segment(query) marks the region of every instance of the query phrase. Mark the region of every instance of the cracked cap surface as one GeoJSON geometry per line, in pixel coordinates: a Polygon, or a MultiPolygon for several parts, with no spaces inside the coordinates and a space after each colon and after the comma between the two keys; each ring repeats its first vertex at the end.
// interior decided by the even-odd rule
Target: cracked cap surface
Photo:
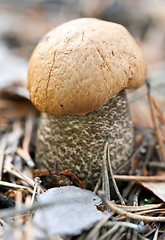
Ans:
{"type": "Polygon", "coordinates": [[[28,80],[28,86],[31,100],[38,110],[52,114],[63,115],[83,115],[89,112],[100,109],[109,99],[114,97],[119,92],[124,89],[138,88],[145,81],[147,70],[147,65],[142,50],[129,33],[122,25],[92,18],[80,18],[65,23],[55,28],[42,38],[33,52],[29,63],[28,80]]]}

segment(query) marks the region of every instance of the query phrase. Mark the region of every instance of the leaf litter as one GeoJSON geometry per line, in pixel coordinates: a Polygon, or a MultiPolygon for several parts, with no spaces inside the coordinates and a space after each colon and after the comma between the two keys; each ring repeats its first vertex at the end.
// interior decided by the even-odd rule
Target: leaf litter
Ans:
{"type": "MultiPolygon", "coordinates": [[[[127,176],[118,175],[120,171],[112,173],[111,165],[107,148],[108,141],[106,141],[104,156],[104,170],[102,176],[95,189],[96,196],[90,191],[75,187],[71,179],[68,180],[63,174],[62,185],[67,183],[72,186],[62,187],[59,188],[59,182],[55,181],[56,189],[54,190],[54,184],[52,179],[58,178],[51,169],[44,174],[37,170],[42,183],[33,176],[33,168],[35,168],[35,144],[36,134],[39,116],[37,111],[33,107],[30,102],[26,89],[17,80],[24,78],[27,62],[21,59],[21,64],[19,68],[24,70],[23,74],[18,71],[16,72],[5,70],[4,75],[10,78],[6,86],[3,80],[4,88],[0,93],[0,110],[1,114],[0,121],[0,174],[1,178],[0,205],[2,210],[0,213],[0,239],[26,239],[38,239],[32,230],[37,227],[40,237],[44,239],[49,239],[50,235],[53,235],[53,239],[85,239],[89,240],[94,239],[160,239],[164,239],[164,217],[165,209],[164,205],[165,159],[165,118],[162,109],[164,109],[164,101],[161,97],[161,108],[160,107],[159,96],[155,94],[149,86],[142,94],[147,98],[147,91],[148,95],[147,107],[140,101],[141,95],[137,95],[138,101],[134,98],[134,102],[130,104],[134,122],[136,147],[132,157],[127,161],[127,165],[131,167],[127,176]],[[100,201],[97,191],[101,189],[105,191],[99,193],[103,203],[97,207],[91,200],[94,196],[100,201]],[[69,188],[71,193],[66,194],[58,192],[61,188],[69,188]],[[11,84],[10,80],[14,77],[17,82],[16,84],[11,84]],[[55,224],[53,224],[55,218],[63,217],[55,224]],[[61,230],[65,226],[70,233],[61,230]],[[84,220],[82,224],[83,214],[89,221],[84,220]],[[77,189],[81,194],[77,194],[73,189],[77,189]],[[53,197],[55,190],[57,199],[53,197]],[[61,209],[56,206],[65,205],[61,209]],[[42,213],[46,214],[46,218],[42,217],[42,213]],[[60,231],[56,232],[58,226],[60,231]],[[67,237],[63,235],[71,235],[67,237]]],[[[148,42],[144,40],[143,45],[148,55],[150,67],[151,82],[153,87],[153,77],[156,85],[159,76],[154,77],[154,70],[158,65],[158,72],[160,72],[164,53],[155,47],[156,43],[163,44],[164,34],[162,30],[160,34],[155,34],[156,24],[149,25],[143,37],[148,42]],[[153,39],[154,45],[150,44],[153,39]],[[159,41],[156,40],[160,37],[159,41]]],[[[22,34],[21,37],[31,48],[30,34],[22,34]]],[[[162,72],[161,79],[162,83],[161,90],[163,98],[164,71],[162,72]]],[[[32,26],[43,31],[39,21],[32,26]]],[[[13,31],[8,38],[14,37],[16,39],[20,33],[15,35],[13,31]]],[[[14,52],[12,48],[12,53],[7,50],[7,55],[13,58],[14,52]]],[[[126,2],[125,6],[131,8],[134,3],[126,2]]],[[[7,56],[4,60],[4,66],[9,66],[7,56]]],[[[155,24],[155,19],[150,11],[149,15],[155,24]]],[[[99,1],[103,9],[106,1],[99,1]]],[[[24,48],[21,46],[21,55],[25,54],[24,48]]],[[[41,11],[42,7],[36,11],[42,16],[41,11]]],[[[160,30],[163,23],[158,23],[160,30]]],[[[44,23],[45,29],[49,26],[44,23]]],[[[19,53],[19,47],[15,50],[19,53]]],[[[29,17],[27,22],[32,21],[29,17]]],[[[133,23],[137,24],[135,18],[133,23]]],[[[34,15],[30,14],[33,20],[34,15]]],[[[88,4],[84,6],[88,9],[88,4]]],[[[154,91],[157,86],[154,85],[154,91]]],[[[35,33],[33,39],[35,39],[35,33]]]]}

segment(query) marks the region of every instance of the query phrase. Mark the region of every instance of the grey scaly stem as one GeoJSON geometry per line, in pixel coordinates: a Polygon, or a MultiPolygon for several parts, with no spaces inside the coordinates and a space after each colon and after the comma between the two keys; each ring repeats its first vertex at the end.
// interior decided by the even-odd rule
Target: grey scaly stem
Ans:
{"type": "MultiPolygon", "coordinates": [[[[38,134],[36,159],[37,163],[40,168],[54,168],[56,165],[56,171],[59,171],[67,169],[78,176],[81,180],[85,181],[87,188],[93,189],[100,175],[101,171],[104,148],[107,135],[110,134],[112,139],[109,145],[110,147],[110,154],[112,167],[114,171],[124,163],[130,156],[133,150],[134,140],[133,131],[133,127],[129,112],[127,100],[125,91],[121,91],[117,96],[107,102],[99,111],[95,111],[82,116],[74,116],[70,115],[64,116],[56,116],[44,113],[41,116],[41,120],[38,134]]],[[[123,174],[127,169],[123,169],[123,174]]]]}

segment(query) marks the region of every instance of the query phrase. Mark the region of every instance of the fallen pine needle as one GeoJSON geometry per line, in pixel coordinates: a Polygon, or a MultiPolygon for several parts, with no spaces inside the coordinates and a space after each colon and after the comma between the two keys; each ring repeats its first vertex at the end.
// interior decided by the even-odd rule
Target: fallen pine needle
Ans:
{"type": "Polygon", "coordinates": [[[2,186],[16,189],[26,189],[30,192],[32,192],[32,189],[28,187],[21,185],[16,184],[7,182],[5,181],[0,181],[0,186],[2,186]]]}
{"type": "Polygon", "coordinates": [[[116,206],[125,210],[126,211],[132,212],[145,211],[155,209],[157,209],[165,205],[163,202],[158,204],[152,204],[146,205],[142,206],[144,205],[138,206],[128,206],[113,204],[116,206]]]}
{"type": "MultiPolygon", "coordinates": [[[[162,133],[159,126],[159,121],[157,115],[157,110],[159,110],[159,111],[160,112],[160,109],[158,109],[158,108],[154,99],[151,92],[151,87],[148,81],[145,83],[147,83],[148,91],[148,97],[150,105],[151,113],[152,118],[155,129],[155,131],[156,135],[160,150],[164,163],[165,163],[165,153],[163,141],[162,136],[163,138],[162,133]]],[[[164,117],[161,116],[162,120],[164,123],[164,117]]],[[[160,113],[159,112],[159,115],[160,115],[160,113]]]]}
{"type": "Polygon", "coordinates": [[[94,228],[90,231],[86,237],[86,240],[93,240],[95,236],[97,233],[101,228],[108,220],[109,219],[115,214],[112,212],[108,214],[106,214],[108,215],[104,217],[101,221],[96,224],[94,228]]]}
{"type": "Polygon", "coordinates": [[[141,181],[148,182],[152,181],[159,182],[165,182],[165,175],[163,176],[141,176],[125,175],[114,175],[114,177],[116,180],[125,181],[141,181]]]}
{"type": "Polygon", "coordinates": [[[99,191],[99,195],[104,203],[105,203],[110,210],[117,214],[125,217],[128,218],[141,221],[156,222],[156,221],[159,222],[165,222],[165,217],[161,217],[157,216],[159,217],[146,216],[142,216],[135,213],[131,213],[120,208],[115,204],[111,202],[105,198],[105,194],[103,192],[99,191]]]}
{"type": "Polygon", "coordinates": [[[107,222],[103,225],[107,227],[114,226],[115,224],[119,227],[125,227],[134,229],[141,233],[143,233],[147,231],[149,229],[144,225],[139,224],[135,224],[128,222],[123,222],[113,221],[109,221],[107,222]]]}

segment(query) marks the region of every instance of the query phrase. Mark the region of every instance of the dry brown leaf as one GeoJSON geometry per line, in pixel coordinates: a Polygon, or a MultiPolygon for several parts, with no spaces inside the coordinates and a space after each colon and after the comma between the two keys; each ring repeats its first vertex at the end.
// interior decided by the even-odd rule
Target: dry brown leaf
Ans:
{"type": "Polygon", "coordinates": [[[165,190],[164,192],[165,186],[165,182],[139,182],[139,184],[140,184],[145,188],[153,193],[158,197],[165,202],[165,190]]]}

